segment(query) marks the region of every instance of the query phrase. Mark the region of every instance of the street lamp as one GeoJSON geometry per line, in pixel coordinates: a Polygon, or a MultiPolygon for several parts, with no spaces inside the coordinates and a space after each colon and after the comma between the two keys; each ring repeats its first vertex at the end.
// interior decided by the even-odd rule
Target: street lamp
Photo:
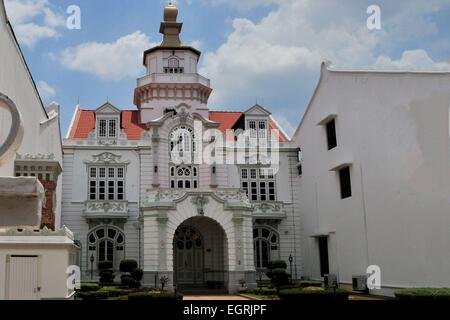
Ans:
{"type": "Polygon", "coordinates": [[[91,280],[93,280],[93,270],[94,256],[92,253],[90,258],[91,268],[91,280]]]}
{"type": "Polygon", "coordinates": [[[292,270],[293,257],[292,254],[290,254],[289,259],[290,266],[291,282],[292,282],[293,275],[292,270]]]}

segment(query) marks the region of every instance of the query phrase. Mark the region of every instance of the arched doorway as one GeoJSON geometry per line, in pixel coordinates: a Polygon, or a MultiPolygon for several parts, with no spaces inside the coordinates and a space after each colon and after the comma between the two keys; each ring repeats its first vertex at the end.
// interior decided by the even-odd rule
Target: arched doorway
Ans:
{"type": "Polygon", "coordinates": [[[182,289],[199,288],[225,288],[228,281],[226,276],[228,273],[227,253],[228,251],[225,233],[221,226],[213,220],[205,217],[195,217],[187,220],[180,225],[175,232],[173,242],[174,281],[177,286],[182,289]]]}
{"type": "Polygon", "coordinates": [[[189,284],[196,285],[204,283],[204,255],[203,238],[200,232],[191,226],[181,226],[175,233],[174,242],[175,253],[174,254],[175,261],[176,279],[179,285],[189,284]]]}
{"type": "Polygon", "coordinates": [[[90,264],[91,256],[93,260],[92,266],[89,265],[89,269],[97,270],[98,264],[100,262],[109,261],[113,263],[113,268],[118,270],[119,268],[120,261],[124,259],[125,237],[124,233],[116,227],[108,225],[102,225],[92,230],[88,235],[88,252],[87,260],[90,264]]]}

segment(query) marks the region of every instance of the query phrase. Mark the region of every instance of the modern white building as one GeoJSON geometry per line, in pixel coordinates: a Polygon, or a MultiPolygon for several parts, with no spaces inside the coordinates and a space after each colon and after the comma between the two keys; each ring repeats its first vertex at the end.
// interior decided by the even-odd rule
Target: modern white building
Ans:
{"type": "Polygon", "coordinates": [[[61,199],[62,185],[61,181],[62,149],[59,122],[59,107],[55,105],[44,107],[7,17],[3,0],[0,3],[0,300],[41,299],[70,299],[73,293],[66,284],[67,267],[74,263],[77,249],[73,242],[73,235],[66,227],[60,228],[61,218],[61,199]]]}
{"type": "Polygon", "coordinates": [[[182,44],[179,37],[183,24],[177,21],[178,9],[170,4],[165,9],[160,31],[164,37],[162,44],[145,51],[143,61],[147,71],[145,76],[137,80],[134,99],[137,110],[123,110],[109,103],[92,110],[76,108],[67,137],[64,142],[63,221],[74,233],[82,248],[80,263],[86,278],[103,261],[113,261],[116,271],[122,258],[136,259],[145,272],[144,283],[150,285],[163,276],[168,276],[171,286],[185,289],[215,287],[235,292],[243,281],[250,287],[255,287],[256,270],[264,270],[270,260],[281,259],[288,261],[291,255],[293,275],[300,277],[300,238],[298,225],[300,216],[294,205],[294,196],[298,191],[296,184],[298,149],[279,128],[269,111],[256,104],[244,112],[210,111],[207,101],[212,91],[210,80],[199,74],[197,68],[201,53],[196,49],[182,44]],[[227,130],[252,129],[252,139],[261,147],[267,144],[277,147],[277,153],[260,154],[254,157],[254,149],[236,146],[234,134],[221,139],[227,130]],[[185,158],[195,157],[201,149],[227,161],[190,161],[185,158]],[[267,165],[265,159],[276,156],[275,167],[267,165]],[[215,142],[215,152],[205,147],[215,142]],[[204,132],[213,132],[212,137],[204,132]]]}
{"type": "Polygon", "coordinates": [[[298,208],[302,218],[302,276],[320,280],[324,274],[337,274],[340,284],[351,284],[353,276],[364,275],[368,266],[375,265],[380,266],[382,290],[372,290],[374,294],[392,294],[392,288],[411,287],[449,287],[450,257],[447,253],[450,242],[450,140],[449,136],[450,72],[362,71],[334,70],[324,62],[319,83],[294,138],[302,153],[302,174],[299,178],[298,208]]]}

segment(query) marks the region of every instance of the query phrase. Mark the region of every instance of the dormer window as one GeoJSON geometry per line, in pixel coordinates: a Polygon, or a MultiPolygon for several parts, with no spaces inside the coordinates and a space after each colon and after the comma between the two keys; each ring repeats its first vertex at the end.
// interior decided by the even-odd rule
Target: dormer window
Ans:
{"type": "Polygon", "coordinates": [[[117,119],[99,119],[98,124],[98,134],[99,138],[116,138],[117,136],[117,119]]]}
{"type": "Polygon", "coordinates": [[[250,131],[250,136],[253,138],[257,138],[255,137],[262,138],[266,138],[268,135],[268,128],[267,121],[263,120],[249,120],[248,123],[248,128],[250,131]]]}

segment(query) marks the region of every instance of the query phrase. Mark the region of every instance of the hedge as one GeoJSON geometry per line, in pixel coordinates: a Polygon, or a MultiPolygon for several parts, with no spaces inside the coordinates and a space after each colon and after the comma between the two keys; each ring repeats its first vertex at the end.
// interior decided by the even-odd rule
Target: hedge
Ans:
{"type": "Polygon", "coordinates": [[[395,291],[395,295],[397,299],[402,300],[450,300],[450,288],[413,288],[409,289],[402,289],[395,291]]]}
{"type": "Polygon", "coordinates": [[[108,297],[113,298],[123,296],[127,296],[130,292],[130,290],[123,289],[115,287],[104,287],[99,290],[101,292],[106,292],[108,293],[108,297]]]}
{"type": "Polygon", "coordinates": [[[322,282],[320,281],[304,280],[305,281],[300,281],[300,286],[301,288],[312,287],[320,287],[322,286],[322,282]]]}
{"type": "Polygon", "coordinates": [[[98,291],[100,289],[100,285],[99,287],[98,283],[86,283],[82,282],[80,287],[81,288],[75,291],[80,292],[89,292],[98,291]]]}
{"type": "Polygon", "coordinates": [[[258,295],[268,296],[277,295],[277,291],[276,289],[266,288],[261,288],[256,290],[255,290],[251,293],[258,295]]]}
{"type": "Polygon", "coordinates": [[[96,291],[94,292],[78,292],[76,295],[77,298],[81,298],[83,300],[104,300],[108,298],[109,297],[109,293],[105,291],[96,291]]]}
{"type": "Polygon", "coordinates": [[[133,301],[141,301],[162,300],[168,300],[170,301],[183,300],[183,295],[177,293],[176,297],[173,293],[167,292],[160,293],[154,292],[135,292],[137,293],[132,293],[128,295],[128,300],[133,301]]]}
{"type": "Polygon", "coordinates": [[[289,301],[294,302],[294,301],[317,302],[348,301],[349,294],[348,291],[341,289],[336,289],[336,291],[330,290],[321,290],[315,286],[313,291],[311,287],[311,289],[288,289],[280,291],[279,296],[282,301],[289,301]]]}

